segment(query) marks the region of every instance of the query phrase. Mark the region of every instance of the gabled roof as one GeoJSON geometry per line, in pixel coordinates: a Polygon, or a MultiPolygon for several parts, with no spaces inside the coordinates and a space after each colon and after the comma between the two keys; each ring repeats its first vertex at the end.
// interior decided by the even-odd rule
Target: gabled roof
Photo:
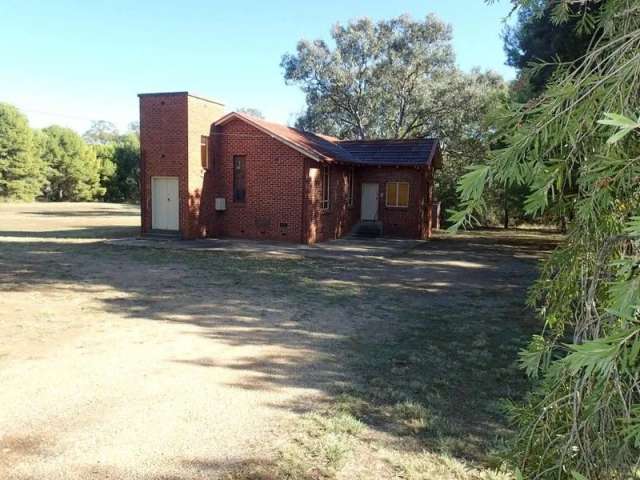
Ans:
{"type": "Polygon", "coordinates": [[[315,160],[320,161],[339,161],[348,162],[352,161],[351,155],[345,150],[327,139],[318,135],[275,123],[269,122],[243,113],[231,112],[213,124],[218,126],[237,118],[243,120],[269,135],[275,138],[315,160]]]}
{"type": "Polygon", "coordinates": [[[242,113],[232,112],[215,121],[214,126],[220,126],[234,119],[239,119],[244,121],[272,137],[290,146],[304,155],[317,161],[338,162],[359,165],[412,166],[430,165],[436,158],[439,163],[439,141],[433,138],[425,139],[391,140],[365,140],[341,141],[334,137],[323,135],[315,134],[264,120],[242,113]]]}

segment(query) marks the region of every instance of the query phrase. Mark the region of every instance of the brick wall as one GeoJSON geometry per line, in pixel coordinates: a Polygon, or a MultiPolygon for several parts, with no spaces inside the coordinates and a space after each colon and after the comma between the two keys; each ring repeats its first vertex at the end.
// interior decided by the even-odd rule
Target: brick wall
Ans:
{"type": "MultiPolygon", "coordinates": [[[[204,192],[204,180],[206,173],[202,167],[201,156],[201,136],[209,136],[212,123],[218,120],[224,113],[222,104],[210,101],[193,96],[188,96],[188,126],[187,131],[188,159],[188,213],[185,237],[190,238],[206,236],[206,224],[199,219],[203,195],[210,192],[204,192]]],[[[211,161],[211,152],[209,152],[211,161]]]]}
{"type": "Polygon", "coordinates": [[[383,231],[385,235],[413,238],[427,238],[430,234],[429,224],[430,220],[429,206],[429,169],[425,168],[405,167],[361,167],[359,171],[358,179],[359,183],[377,183],[379,187],[378,216],[383,225],[383,231]],[[386,182],[409,182],[409,207],[386,207],[386,182]]]}
{"type": "Polygon", "coordinates": [[[155,176],[178,177],[179,199],[179,228],[182,238],[193,238],[199,235],[198,215],[202,184],[202,177],[200,163],[200,135],[208,135],[211,123],[223,114],[223,105],[191,96],[184,92],[158,94],[140,94],[141,177],[141,225],[143,233],[150,231],[152,227],[152,214],[151,179],[155,176]]]}
{"type": "Polygon", "coordinates": [[[212,131],[213,169],[206,174],[203,199],[203,221],[210,236],[220,236],[255,239],[280,240],[294,242],[302,242],[303,169],[305,164],[305,157],[295,150],[241,120],[233,119],[212,131]],[[233,155],[246,155],[246,198],[243,203],[233,202],[233,155]],[[226,212],[216,212],[214,208],[215,197],[224,197],[226,201],[226,212]]]}
{"type": "Polygon", "coordinates": [[[330,181],[329,194],[330,200],[328,209],[322,209],[321,201],[322,195],[322,181],[320,164],[313,159],[305,159],[305,192],[304,227],[305,232],[303,238],[307,243],[311,243],[335,239],[350,233],[355,223],[360,219],[360,194],[358,178],[358,168],[354,168],[354,201],[351,207],[348,203],[348,176],[351,166],[333,164],[329,166],[329,173],[330,181]]]}
{"type": "MultiPolygon", "coordinates": [[[[141,172],[141,200],[142,232],[148,232],[152,227],[152,213],[151,178],[155,176],[165,176],[178,177],[178,186],[180,195],[188,190],[186,171],[188,158],[187,153],[187,95],[166,94],[164,95],[140,95],[141,172]]],[[[180,197],[179,214],[179,224],[182,229],[187,216],[187,203],[180,197]]]]}
{"type": "Polygon", "coordinates": [[[397,167],[354,167],[354,203],[348,206],[348,176],[351,166],[334,164],[330,165],[330,206],[326,210],[321,208],[322,182],[318,163],[242,120],[234,119],[213,129],[212,125],[222,114],[222,105],[182,93],[140,95],[142,207],[142,232],[151,230],[151,177],[156,176],[174,176],[179,178],[179,224],[182,237],[220,236],[311,243],[338,238],[347,234],[360,219],[361,183],[368,182],[379,183],[379,216],[385,234],[416,238],[428,238],[431,233],[432,176],[430,168],[397,167]],[[410,183],[409,208],[387,207],[385,202],[386,184],[390,181],[404,181],[410,183]],[[246,198],[244,203],[233,202],[233,155],[246,155],[246,198]],[[200,140],[202,135],[209,135],[210,170],[203,171],[200,159],[200,140]],[[226,210],[218,212],[215,208],[215,197],[226,198],[226,210]]]}

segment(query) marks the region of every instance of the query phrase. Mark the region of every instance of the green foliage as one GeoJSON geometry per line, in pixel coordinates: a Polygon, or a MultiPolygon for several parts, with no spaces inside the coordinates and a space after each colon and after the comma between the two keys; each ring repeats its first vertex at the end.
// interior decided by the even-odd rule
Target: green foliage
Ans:
{"type": "Polygon", "coordinates": [[[640,361],[640,188],[640,131],[637,119],[640,106],[640,5],[634,0],[588,1],[577,19],[570,0],[556,2],[554,21],[561,22],[571,18],[594,36],[594,43],[586,55],[573,64],[555,64],[556,73],[546,91],[535,101],[523,106],[505,108],[497,125],[505,140],[504,146],[492,153],[489,163],[472,170],[460,181],[461,209],[453,215],[456,228],[467,224],[484,208],[487,189],[500,185],[527,185],[530,189],[525,210],[534,217],[552,213],[570,218],[567,240],[545,263],[529,298],[545,320],[545,330],[521,356],[521,364],[532,377],[540,377],[536,388],[524,404],[510,404],[509,411],[518,431],[511,444],[510,461],[519,468],[524,478],[637,478],[640,455],[640,361]]]}
{"type": "Polygon", "coordinates": [[[42,130],[30,130],[26,117],[13,106],[0,102],[0,199],[33,200],[44,195],[45,199],[75,201],[102,199],[118,202],[139,200],[139,158],[140,154],[139,125],[133,122],[128,133],[119,135],[114,125],[106,121],[93,122],[92,126],[83,136],[91,145],[86,145],[84,139],[71,130],[55,125],[42,130]]]}
{"type": "Polygon", "coordinates": [[[89,146],[94,152],[99,165],[100,179],[101,184],[104,185],[113,177],[117,169],[114,159],[115,147],[111,142],[110,144],[93,144],[89,146]]]}
{"type": "Polygon", "coordinates": [[[496,73],[476,71],[464,73],[455,68],[450,27],[432,15],[418,22],[407,15],[377,22],[366,18],[334,27],[331,33],[335,48],[320,40],[298,42],[296,53],[285,55],[282,60],[286,82],[300,86],[305,94],[307,106],[305,113],[298,119],[297,126],[302,129],[319,132],[345,139],[378,138],[407,138],[438,137],[442,144],[445,158],[442,169],[436,177],[436,193],[447,209],[457,206],[455,187],[458,178],[469,164],[487,157],[493,125],[485,120],[494,104],[506,95],[506,85],[496,73]]]}
{"type": "Polygon", "coordinates": [[[471,226],[474,223],[478,223],[474,215],[476,213],[482,213],[486,207],[486,203],[483,194],[488,187],[490,187],[489,182],[490,169],[488,165],[474,165],[467,168],[468,172],[460,177],[457,189],[460,198],[463,203],[474,201],[474,210],[466,211],[450,211],[450,219],[454,225],[467,225],[471,226]]]}
{"type": "Polygon", "coordinates": [[[258,109],[250,107],[245,107],[237,109],[238,112],[247,114],[254,117],[258,118],[263,119],[265,118],[262,112],[258,109]]]}
{"type": "Polygon", "coordinates": [[[593,29],[593,9],[588,4],[575,5],[559,2],[563,8],[553,8],[557,5],[547,0],[534,0],[528,2],[519,9],[516,24],[506,28],[504,34],[504,46],[507,57],[507,64],[520,70],[514,88],[517,100],[524,102],[542,93],[556,71],[557,63],[576,61],[586,53],[591,37],[590,33],[593,29]],[[587,9],[588,15],[570,15],[587,9]],[[565,20],[558,22],[559,16],[565,20]]]}
{"type": "Polygon", "coordinates": [[[111,143],[117,140],[119,135],[116,126],[111,122],[103,120],[99,120],[97,121],[92,121],[91,126],[83,135],[83,139],[88,143],[102,145],[111,143]]]}
{"type": "Polygon", "coordinates": [[[129,131],[121,135],[112,123],[104,121],[93,122],[92,127],[82,136],[93,144],[91,145],[100,164],[100,184],[105,189],[104,200],[112,202],[134,202],[139,200],[139,163],[140,153],[139,124],[133,121],[129,126],[129,131]]]}
{"type": "Polygon", "coordinates": [[[46,137],[42,151],[42,157],[47,166],[47,176],[49,184],[45,192],[48,200],[77,201],[92,200],[99,197],[105,193],[105,189],[100,186],[100,164],[94,151],[86,145],[81,137],[71,129],[56,126],[52,126],[42,130],[46,137]]]}
{"type": "Polygon", "coordinates": [[[0,198],[8,199],[33,200],[40,195],[41,190],[46,181],[42,163],[38,154],[38,136],[33,133],[29,127],[27,119],[14,107],[5,103],[0,103],[0,198]]]}
{"type": "Polygon", "coordinates": [[[375,23],[367,18],[356,20],[345,26],[336,23],[331,33],[336,48],[331,47],[321,40],[298,42],[296,55],[286,54],[282,60],[286,82],[300,85],[306,96],[308,111],[300,124],[343,138],[401,138],[415,136],[434,115],[426,101],[426,84],[444,78],[454,70],[450,27],[430,15],[423,21],[414,21],[407,15],[375,23]]]}
{"type": "Polygon", "coordinates": [[[551,359],[550,356],[553,347],[553,343],[549,341],[542,335],[534,335],[527,349],[520,352],[520,365],[529,377],[537,379],[541,371],[546,371],[549,365],[551,359]]]}
{"type": "Polygon", "coordinates": [[[119,136],[116,142],[108,145],[110,154],[109,163],[114,166],[111,174],[104,177],[103,184],[106,189],[105,200],[115,202],[125,202],[138,201],[140,196],[139,177],[139,169],[140,143],[139,138],[135,133],[131,132],[127,134],[119,136]]]}
{"type": "MultiPolygon", "coordinates": [[[[435,191],[438,198],[449,209],[458,207],[458,198],[456,191],[457,182],[471,164],[486,161],[495,141],[492,115],[498,105],[506,100],[507,91],[502,79],[491,73],[484,73],[474,71],[469,74],[454,71],[446,80],[428,87],[433,90],[430,95],[433,103],[433,116],[427,127],[416,136],[434,136],[440,139],[444,152],[444,159],[442,168],[435,177],[435,191]]],[[[504,203],[503,190],[491,190],[491,197],[487,199],[487,207],[480,221],[485,222],[490,216],[496,216],[504,203]]]]}
{"type": "Polygon", "coordinates": [[[607,141],[608,144],[614,144],[623,139],[627,135],[633,131],[640,128],[640,118],[636,121],[630,119],[622,115],[611,113],[605,113],[606,119],[597,121],[601,124],[618,127],[618,131],[610,137],[607,141]]]}

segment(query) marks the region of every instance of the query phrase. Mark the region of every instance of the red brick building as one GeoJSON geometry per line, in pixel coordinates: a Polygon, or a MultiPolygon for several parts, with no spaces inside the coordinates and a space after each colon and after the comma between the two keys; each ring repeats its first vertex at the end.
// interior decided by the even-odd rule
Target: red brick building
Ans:
{"type": "Polygon", "coordinates": [[[186,239],[202,237],[229,237],[309,243],[338,238],[355,230],[412,238],[427,238],[431,236],[434,172],[441,164],[440,144],[434,139],[341,141],[330,137],[305,132],[238,113],[223,114],[223,105],[185,92],[140,94],[142,233],[173,232],[186,239]]]}

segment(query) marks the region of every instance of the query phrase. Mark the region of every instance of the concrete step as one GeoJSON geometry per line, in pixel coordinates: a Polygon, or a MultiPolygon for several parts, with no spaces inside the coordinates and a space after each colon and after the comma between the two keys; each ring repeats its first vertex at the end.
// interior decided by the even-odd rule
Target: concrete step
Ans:
{"type": "Polygon", "coordinates": [[[180,238],[178,231],[162,230],[151,230],[151,231],[144,233],[143,236],[144,239],[155,240],[175,240],[180,238]]]}
{"type": "Polygon", "coordinates": [[[355,226],[351,234],[355,237],[374,238],[382,236],[383,230],[381,222],[369,221],[364,221],[355,225],[355,226]]]}

